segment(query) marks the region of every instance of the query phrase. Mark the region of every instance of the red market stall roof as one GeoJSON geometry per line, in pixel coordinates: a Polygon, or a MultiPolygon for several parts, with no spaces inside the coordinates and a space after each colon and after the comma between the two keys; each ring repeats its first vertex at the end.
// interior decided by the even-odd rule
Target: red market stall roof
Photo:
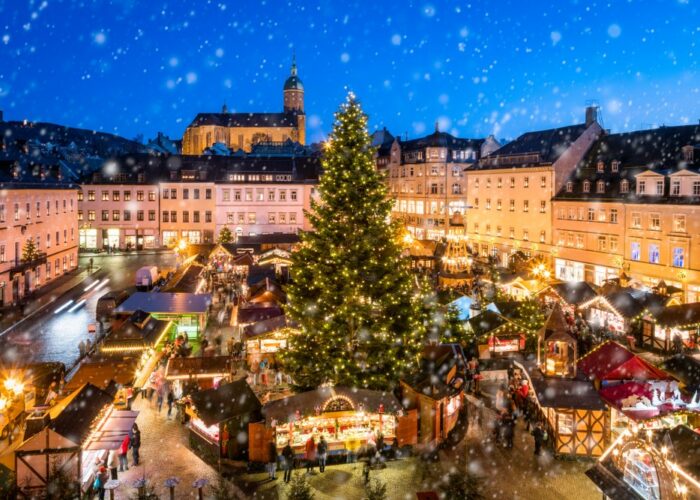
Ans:
{"type": "Polygon", "coordinates": [[[601,380],[667,380],[672,378],[669,374],[655,367],[616,342],[612,341],[607,341],[580,359],[578,363],[578,370],[590,378],[601,380]]]}
{"type": "MultiPolygon", "coordinates": [[[[646,420],[676,412],[689,411],[695,412],[697,410],[693,408],[687,408],[681,405],[675,406],[669,402],[665,402],[655,406],[636,409],[632,407],[625,407],[624,401],[632,396],[644,397],[651,401],[653,396],[652,391],[652,387],[647,383],[633,381],[604,387],[599,390],[599,394],[607,403],[621,411],[630,418],[637,421],[646,420]]],[[[687,404],[690,399],[686,396],[682,396],[682,400],[687,404]]]]}

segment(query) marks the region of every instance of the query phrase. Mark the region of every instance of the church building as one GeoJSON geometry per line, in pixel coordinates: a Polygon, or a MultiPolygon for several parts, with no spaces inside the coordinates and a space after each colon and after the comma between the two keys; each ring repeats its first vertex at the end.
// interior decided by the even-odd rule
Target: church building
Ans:
{"type": "Polygon", "coordinates": [[[298,75],[295,61],[292,62],[290,75],[284,83],[283,94],[283,111],[279,113],[229,113],[225,104],[220,113],[199,113],[187,128],[183,137],[182,153],[186,155],[200,155],[207,148],[218,142],[224,144],[230,149],[250,152],[253,145],[262,142],[283,142],[289,139],[304,145],[305,139],[304,86],[298,75]]]}

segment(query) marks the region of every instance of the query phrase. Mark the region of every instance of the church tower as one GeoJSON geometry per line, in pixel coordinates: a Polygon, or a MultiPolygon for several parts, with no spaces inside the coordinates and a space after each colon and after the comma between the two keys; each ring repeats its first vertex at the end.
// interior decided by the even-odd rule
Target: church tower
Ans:
{"type": "Polygon", "coordinates": [[[290,75],[285,82],[283,92],[283,102],[284,106],[283,109],[285,113],[288,112],[304,113],[304,89],[302,81],[297,75],[297,70],[295,56],[293,56],[292,67],[291,65],[290,75]]]}

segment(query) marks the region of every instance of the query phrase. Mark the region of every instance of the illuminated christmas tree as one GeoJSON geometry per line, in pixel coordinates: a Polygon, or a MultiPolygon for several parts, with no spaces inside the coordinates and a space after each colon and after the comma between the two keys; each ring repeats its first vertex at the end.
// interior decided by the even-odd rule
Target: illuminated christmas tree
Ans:
{"type": "Polygon", "coordinates": [[[373,151],[367,129],[367,118],[352,93],[338,113],[323,159],[323,172],[319,184],[320,202],[313,201],[309,218],[315,231],[303,234],[301,248],[293,253],[292,282],[288,289],[290,301],[287,312],[300,326],[300,332],[292,338],[283,358],[285,369],[294,377],[297,388],[309,388],[327,382],[343,385],[380,389],[392,387],[404,373],[416,367],[425,334],[424,315],[419,288],[412,278],[406,258],[402,254],[400,227],[389,220],[392,203],[382,176],[375,168],[373,151]]]}

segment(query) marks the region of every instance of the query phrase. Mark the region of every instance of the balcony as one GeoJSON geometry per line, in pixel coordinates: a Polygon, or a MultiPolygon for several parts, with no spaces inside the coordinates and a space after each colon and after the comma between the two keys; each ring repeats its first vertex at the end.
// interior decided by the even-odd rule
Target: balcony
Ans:
{"type": "Polygon", "coordinates": [[[36,258],[30,261],[24,261],[16,259],[10,269],[10,277],[11,281],[16,275],[24,274],[27,270],[31,270],[42,264],[46,264],[47,260],[47,253],[39,253],[36,258]]]}

